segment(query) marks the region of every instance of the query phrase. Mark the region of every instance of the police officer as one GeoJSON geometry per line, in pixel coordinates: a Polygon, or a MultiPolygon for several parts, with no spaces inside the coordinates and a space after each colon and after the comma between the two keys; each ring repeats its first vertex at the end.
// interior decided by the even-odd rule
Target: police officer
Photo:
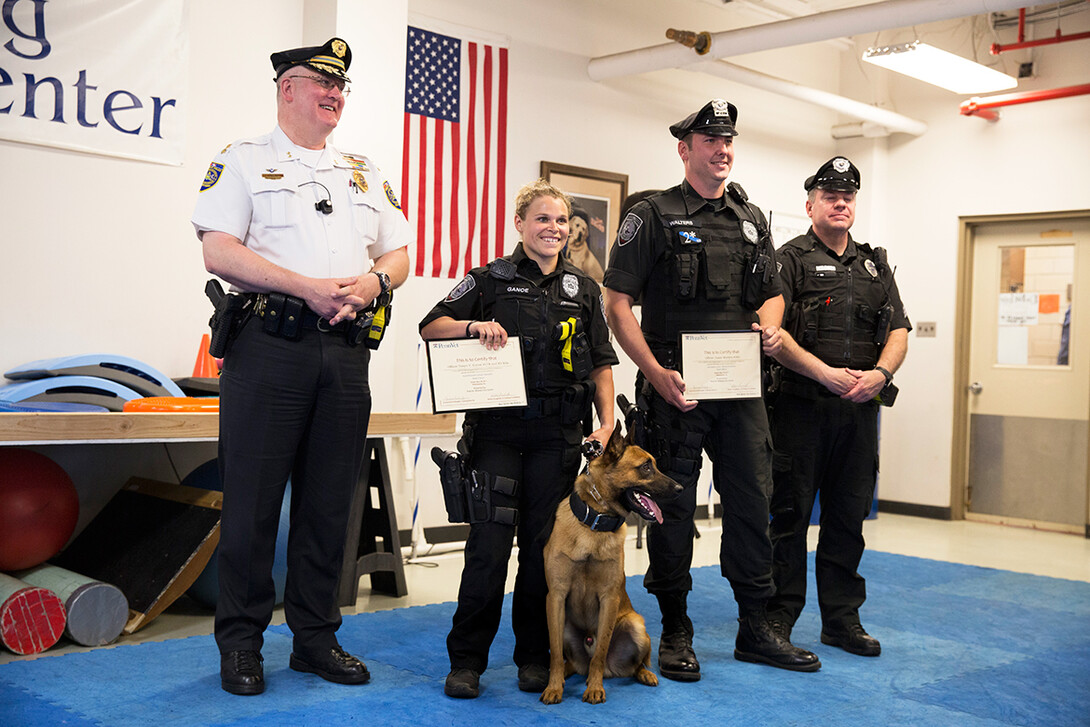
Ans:
{"type": "Polygon", "coordinates": [[[782,303],[770,235],[764,216],[736,183],[726,183],[734,158],[736,106],[717,98],[670,128],[685,170],[684,182],[635,204],[622,221],[605,276],[607,316],[618,341],[640,369],[636,384],[637,401],[649,417],[649,447],[662,471],[685,487],[679,499],[663,504],[664,523],[650,526],[648,537],[649,565],[644,586],[659,599],[663,628],[659,649],[659,669],[664,676],[685,682],[700,679],[699,663],[692,648],[693,626],[687,614],[697,481],[704,451],[713,462],[713,482],[723,504],[720,568],[731,584],[740,613],[735,658],[793,670],[814,671],[821,667],[816,655],[794,647],[770,629],[764,608],[773,591],[768,523],[772,455],[766,411],[761,399],[702,401],[687,400],[678,360],[679,332],[761,329],[765,352],[777,350],[782,303]],[[631,308],[642,295],[642,323],[637,321],[631,308]]]}
{"type": "Polygon", "coordinates": [[[612,366],[618,362],[610,342],[597,283],[561,254],[568,236],[572,202],[565,194],[542,179],[522,188],[516,197],[514,224],[522,239],[513,252],[471,272],[421,320],[421,335],[424,339],[470,337],[491,348],[505,346],[510,335],[520,337],[529,402],[525,408],[467,413],[462,446],[468,448],[468,466],[491,487],[491,512],[471,523],[456,611],[447,641],[451,670],[444,684],[447,696],[472,699],[479,695],[479,676],[487,667],[489,649],[499,626],[508,563],[514,536],[519,542],[518,569],[511,605],[519,689],[540,694],[548,682],[549,647],[545,605],[547,590],[543,560],[543,530],[553,520],[559,501],[570,492],[580,464],[580,445],[585,434],[605,446],[614,427],[612,366]],[[590,410],[593,401],[601,426],[591,433],[590,410]]]}
{"type": "Polygon", "coordinates": [[[786,367],[771,417],[775,453],[771,532],[774,549],[774,575],[777,592],[768,605],[775,628],[788,637],[805,604],[807,533],[816,492],[820,498],[820,535],[814,562],[822,624],[821,641],[859,655],[879,656],[881,644],[860,625],[859,609],[865,599],[865,580],[856,572],[864,549],[863,522],[871,507],[878,466],[877,420],[879,401],[892,405],[892,378],[906,355],[909,325],[885,251],[854,240],[849,231],[853,223],[861,173],[847,158],[838,156],[823,164],[804,184],[807,194],[806,210],[813,223],[807,234],[790,240],[778,250],[786,308],[781,347],[775,357],[786,367]]]}
{"type": "Polygon", "coordinates": [[[232,143],[214,159],[203,182],[192,221],[201,240],[206,268],[247,298],[241,328],[227,350],[220,382],[221,400],[219,458],[224,495],[219,548],[220,587],[215,624],[223,690],[237,694],[259,694],[264,688],[261,648],[274,606],[272,569],[278,522],[287,479],[291,476],[291,528],[284,610],[294,638],[290,667],[337,683],[362,684],[370,677],[364,664],[343,650],[335,637],[341,621],[336,601],[350,503],[358,480],[371,404],[368,376],[369,350],[354,323],[361,310],[407,277],[409,229],[388,184],[369,158],[341,153],[325,141],[340,119],[348,92],[351,51],[343,39],[333,38],[323,45],[272,53],[277,89],[277,126],[269,134],[232,143]]]}

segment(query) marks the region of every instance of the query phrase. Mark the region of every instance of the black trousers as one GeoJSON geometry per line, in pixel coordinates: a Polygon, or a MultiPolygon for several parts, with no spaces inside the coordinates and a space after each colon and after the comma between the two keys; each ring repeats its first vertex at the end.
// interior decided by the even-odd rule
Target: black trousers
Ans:
{"type": "Polygon", "coordinates": [[[866,598],[865,580],[857,571],[864,550],[863,523],[871,508],[878,467],[877,438],[877,403],[858,404],[833,396],[820,395],[812,399],[782,392],[776,402],[772,417],[773,439],[776,450],[771,530],[774,553],[774,576],[777,592],[769,604],[769,615],[793,625],[803,609],[806,600],[807,532],[816,495],[821,498],[820,533],[815,559],[815,572],[822,623],[837,628],[859,622],[858,610],[866,598]]]}
{"type": "Polygon", "coordinates": [[[701,452],[706,452],[713,463],[712,481],[722,503],[721,574],[730,581],[736,601],[745,608],[762,604],[773,594],[772,551],[768,530],[772,451],[766,410],[762,400],[705,401],[689,412],[679,411],[653,392],[649,399],[652,448],[661,470],[685,488],[677,499],[661,503],[664,523],[648,526],[649,567],[643,584],[653,595],[692,590],[691,568],[698,478],[702,461],[701,452]]]}
{"type": "Polygon", "coordinates": [[[464,552],[465,562],[458,595],[458,604],[446,642],[452,668],[468,668],[481,673],[487,668],[489,649],[499,628],[508,564],[515,536],[519,539],[518,567],[512,600],[512,624],[515,637],[514,663],[519,667],[532,664],[549,666],[549,644],[545,605],[547,586],[544,572],[543,547],[560,501],[570,493],[580,464],[580,424],[562,425],[558,415],[525,420],[512,416],[482,414],[467,416],[467,424],[472,430],[470,467],[518,481],[517,498],[500,504],[517,507],[520,516],[517,527],[491,522],[472,524],[464,552]]]}
{"type": "Polygon", "coordinates": [[[252,318],[232,343],[221,374],[219,459],[224,492],[219,551],[219,591],[214,632],[220,651],[259,650],[274,607],[273,561],[280,511],[289,475],[292,481],[284,609],[297,651],[323,650],[337,645],[335,633],[342,621],[336,602],[350,504],[360,471],[371,405],[368,377],[369,350],[365,346],[349,347],[343,335],[307,330],[299,341],[289,341],[265,334],[258,318],[252,318]]]}

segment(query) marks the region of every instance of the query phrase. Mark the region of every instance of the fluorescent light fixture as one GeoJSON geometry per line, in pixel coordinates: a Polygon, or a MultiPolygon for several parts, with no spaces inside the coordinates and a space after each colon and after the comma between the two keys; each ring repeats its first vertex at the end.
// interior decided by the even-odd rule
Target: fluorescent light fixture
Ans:
{"type": "Polygon", "coordinates": [[[962,57],[918,41],[910,43],[868,49],[861,58],[865,61],[949,90],[959,94],[975,94],[992,92],[1016,87],[1018,82],[1015,78],[962,57]]]}

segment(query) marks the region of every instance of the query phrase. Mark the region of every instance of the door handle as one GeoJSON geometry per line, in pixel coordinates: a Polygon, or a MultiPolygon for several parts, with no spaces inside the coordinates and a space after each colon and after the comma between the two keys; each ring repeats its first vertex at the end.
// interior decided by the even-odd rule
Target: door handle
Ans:
{"type": "Polygon", "coordinates": [[[979,395],[983,389],[983,385],[979,382],[974,382],[968,386],[968,392],[974,395],[979,395]]]}

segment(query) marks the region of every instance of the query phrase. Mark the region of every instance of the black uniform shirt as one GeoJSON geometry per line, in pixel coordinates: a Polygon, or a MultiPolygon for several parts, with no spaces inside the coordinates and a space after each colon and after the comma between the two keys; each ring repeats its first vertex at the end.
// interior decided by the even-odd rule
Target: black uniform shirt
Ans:
{"type": "Polygon", "coordinates": [[[574,316],[588,339],[591,369],[619,363],[610,340],[598,284],[577,267],[560,255],[554,272],[545,275],[535,261],[526,255],[520,242],[512,254],[499,259],[514,263],[514,277],[509,280],[498,278],[489,271],[496,262],[474,269],[420,321],[421,329],[433,320],[446,316],[459,320],[498,321],[510,336],[519,336],[523,345],[524,363],[530,396],[541,397],[557,394],[577,380],[572,373],[564,370],[560,350],[561,344],[555,334],[557,325],[574,316]]]}

